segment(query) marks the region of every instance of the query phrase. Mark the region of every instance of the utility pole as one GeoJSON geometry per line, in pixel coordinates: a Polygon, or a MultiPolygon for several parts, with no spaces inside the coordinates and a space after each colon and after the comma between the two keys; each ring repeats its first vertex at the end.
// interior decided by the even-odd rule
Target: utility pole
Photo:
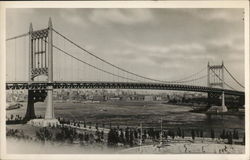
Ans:
{"type": "Polygon", "coordinates": [[[140,137],[140,152],[142,152],[142,123],[140,123],[140,128],[141,132],[140,137]]]}
{"type": "Polygon", "coordinates": [[[210,87],[210,65],[208,61],[207,70],[207,87],[210,87]]]}
{"type": "Polygon", "coordinates": [[[163,139],[163,133],[162,120],[162,116],[161,118],[161,135],[160,139],[161,137],[160,143],[162,143],[163,139]]]}

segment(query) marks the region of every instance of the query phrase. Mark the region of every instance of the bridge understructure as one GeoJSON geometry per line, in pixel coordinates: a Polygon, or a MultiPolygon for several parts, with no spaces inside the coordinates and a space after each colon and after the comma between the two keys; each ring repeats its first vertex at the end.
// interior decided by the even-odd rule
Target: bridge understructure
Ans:
{"type": "MultiPolygon", "coordinates": [[[[27,108],[24,120],[28,121],[36,118],[34,106],[36,102],[44,102],[47,97],[47,104],[44,122],[42,122],[44,126],[57,124],[59,123],[55,118],[53,103],[53,89],[138,89],[161,90],[170,90],[181,91],[200,92],[207,93],[207,101],[209,107],[214,105],[221,106],[223,112],[227,111],[225,104],[225,95],[232,95],[238,97],[240,106],[244,106],[245,96],[245,92],[236,90],[226,83],[224,79],[224,68],[232,76],[229,71],[225,68],[224,64],[220,65],[215,65],[213,66],[208,63],[207,67],[207,75],[190,79],[192,76],[197,76],[200,72],[193,74],[190,76],[180,80],[170,81],[163,81],[145,77],[126,70],[115,65],[95,55],[87,50],[76,44],[68,38],[57,31],[53,29],[51,18],[49,21],[48,28],[34,31],[31,23],[30,26],[29,33],[7,39],[6,41],[14,40],[24,36],[29,36],[29,62],[28,81],[6,81],[6,90],[19,90],[24,89],[28,90],[28,99],[27,108]],[[104,73],[125,80],[120,82],[110,81],[55,81],[53,78],[53,48],[75,60],[77,60],[77,64],[82,63],[87,66],[104,73]],[[137,78],[128,78],[121,74],[116,74],[113,72],[108,71],[82,60],[75,56],[73,56],[64,50],[53,44],[53,34],[54,32],[66,40],[93,57],[110,66],[127,74],[137,78]],[[207,85],[193,85],[199,80],[204,78],[207,78],[207,85]],[[47,77],[47,81],[36,81],[35,78],[42,75],[47,77]],[[225,86],[227,86],[231,89],[226,89],[225,86]],[[194,84],[189,84],[190,81],[194,84]]],[[[244,88],[245,87],[238,83],[240,85],[244,88]]],[[[236,82],[239,82],[235,79],[236,82]]]]}

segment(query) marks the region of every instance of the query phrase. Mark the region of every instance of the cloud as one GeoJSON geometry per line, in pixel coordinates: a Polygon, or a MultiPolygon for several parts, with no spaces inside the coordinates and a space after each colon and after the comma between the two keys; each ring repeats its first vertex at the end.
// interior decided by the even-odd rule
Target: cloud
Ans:
{"type": "Polygon", "coordinates": [[[207,21],[222,21],[231,23],[244,20],[243,19],[243,9],[231,9],[227,8],[223,9],[221,8],[217,8],[219,9],[204,9],[190,10],[190,12],[189,12],[192,16],[197,17],[202,20],[207,21]]]}
{"type": "Polygon", "coordinates": [[[180,58],[188,54],[189,56],[195,53],[201,53],[205,51],[206,50],[205,46],[199,43],[195,43],[193,42],[184,44],[172,43],[174,44],[164,45],[151,45],[139,43],[135,44],[136,43],[131,43],[127,41],[125,44],[128,45],[128,48],[132,48],[138,52],[140,52],[144,54],[144,55],[155,56],[162,56],[180,58]]]}
{"type": "Polygon", "coordinates": [[[100,25],[104,25],[110,23],[110,22],[113,23],[127,25],[134,25],[138,23],[144,23],[151,20],[152,19],[152,15],[149,10],[145,9],[141,10],[142,9],[97,9],[92,11],[92,14],[90,14],[89,18],[92,22],[100,25]]]}
{"type": "Polygon", "coordinates": [[[66,9],[61,10],[63,9],[61,9],[59,13],[61,19],[62,17],[63,21],[67,21],[63,23],[68,23],[74,25],[82,27],[86,27],[89,26],[84,15],[84,13],[78,10],[66,9]]]}
{"type": "Polygon", "coordinates": [[[236,10],[231,12],[226,12],[222,10],[214,12],[210,12],[210,14],[207,14],[204,18],[208,20],[223,20],[228,22],[232,22],[241,21],[243,18],[243,12],[242,15],[240,14],[235,14],[235,11],[237,12],[241,12],[241,10],[236,10]]]}

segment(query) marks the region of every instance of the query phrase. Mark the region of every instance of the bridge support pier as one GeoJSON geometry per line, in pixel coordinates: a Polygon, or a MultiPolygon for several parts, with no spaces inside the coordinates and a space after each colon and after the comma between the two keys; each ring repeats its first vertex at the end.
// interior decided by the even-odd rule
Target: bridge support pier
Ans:
{"type": "Polygon", "coordinates": [[[55,118],[54,114],[53,103],[53,90],[52,86],[49,86],[48,89],[47,94],[48,92],[47,97],[47,104],[45,116],[45,119],[53,119],[55,118]]]}
{"type": "Polygon", "coordinates": [[[24,119],[26,121],[30,121],[28,120],[34,119],[36,118],[35,113],[34,106],[36,102],[44,102],[45,99],[47,94],[46,90],[28,90],[28,94],[27,107],[26,113],[24,119]]]}
{"type": "Polygon", "coordinates": [[[24,119],[26,121],[28,121],[28,124],[35,126],[41,127],[56,126],[60,123],[59,122],[56,118],[55,120],[53,105],[53,90],[51,85],[50,87],[49,85],[48,90],[29,90],[28,97],[28,103],[27,108],[26,115],[24,119]],[[34,111],[34,106],[35,102],[44,102],[44,101],[47,95],[47,106],[46,108],[45,119],[35,119],[36,117],[34,111]]]}
{"type": "Polygon", "coordinates": [[[228,110],[225,104],[225,95],[223,90],[221,97],[222,102],[221,106],[222,110],[222,112],[227,112],[228,110]]]}
{"type": "Polygon", "coordinates": [[[221,95],[218,93],[214,93],[208,92],[208,108],[209,106],[208,112],[227,112],[228,110],[225,104],[225,99],[224,90],[221,95]],[[221,102],[220,99],[220,95],[221,97],[221,102]]]}
{"type": "Polygon", "coordinates": [[[239,106],[244,106],[245,104],[245,96],[239,96],[239,106]]]}
{"type": "Polygon", "coordinates": [[[24,119],[25,121],[29,121],[28,120],[36,118],[35,114],[34,105],[35,104],[34,97],[35,97],[34,95],[34,91],[32,90],[28,90],[28,95],[27,106],[26,113],[24,119]]]}

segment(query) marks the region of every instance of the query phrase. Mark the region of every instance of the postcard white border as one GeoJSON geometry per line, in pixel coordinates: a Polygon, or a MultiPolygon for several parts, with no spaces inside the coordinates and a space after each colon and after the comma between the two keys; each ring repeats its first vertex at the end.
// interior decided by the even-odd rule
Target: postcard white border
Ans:
{"type": "Polygon", "coordinates": [[[207,159],[220,160],[224,159],[229,160],[233,159],[240,160],[238,159],[245,160],[250,159],[249,154],[249,136],[246,136],[246,141],[245,154],[226,154],[228,155],[220,154],[174,154],[154,155],[156,154],[139,155],[135,154],[131,155],[114,154],[110,155],[104,154],[93,155],[89,154],[65,154],[61,155],[55,154],[51,155],[19,154],[7,154],[6,151],[5,120],[6,115],[5,108],[6,103],[5,86],[5,71],[6,61],[5,52],[6,54],[5,45],[5,27],[5,23],[6,17],[5,12],[6,8],[244,8],[245,12],[245,81],[245,104],[246,109],[245,122],[245,129],[246,135],[249,135],[249,2],[247,1],[80,1],[48,1],[50,2],[40,1],[27,2],[23,1],[18,1],[14,2],[0,2],[0,25],[1,23],[0,31],[0,35],[1,43],[0,47],[1,51],[0,58],[1,63],[0,64],[1,68],[0,99],[1,108],[0,112],[1,122],[0,135],[1,133],[0,147],[1,151],[0,158],[3,159],[59,159],[63,160],[66,159],[83,159],[87,160],[92,159],[115,159],[113,160],[121,159],[119,160],[136,159],[138,160],[143,159],[160,159],[184,160],[195,159],[207,159]]]}

